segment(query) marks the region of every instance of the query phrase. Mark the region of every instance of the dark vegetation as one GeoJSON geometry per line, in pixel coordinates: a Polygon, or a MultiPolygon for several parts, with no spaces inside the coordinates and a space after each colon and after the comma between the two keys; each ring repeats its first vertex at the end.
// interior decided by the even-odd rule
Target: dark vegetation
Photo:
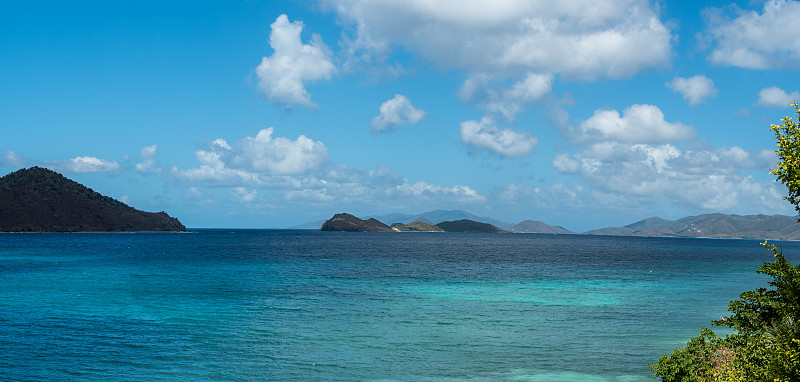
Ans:
{"type": "Polygon", "coordinates": [[[430,221],[416,221],[407,224],[397,223],[392,224],[391,227],[393,230],[401,232],[444,232],[443,230],[435,225],[431,224],[430,221]]]}
{"type": "Polygon", "coordinates": [[[171,217],[164,212],[152,213],[140,211],[114,199],[100,194],[51,170],[38,167],[22,169],[0,178],[0,232],[98,232],[149,231],[186,231],[185,227],[178,219],[171,217]]]}
{"type": "Polygon", "coordinates": [[[491,224],[473,221],[472,220],[462,219],[463,220],[449,221],[442,222],[436,225],[444,231],[447,232],[463,232],[486,233],[501,233],[508,232],[497,227],[491,224]]]}
{"type": "Polygon", "coordinates": [[[363,220],[347,213],[340,213],[334,215],[332,218],[324,222],[320,230],[323,231],[334,231],[357,232],[392,232],[391,228],[385,224],[373,218],[367,220],[363,220]]]}

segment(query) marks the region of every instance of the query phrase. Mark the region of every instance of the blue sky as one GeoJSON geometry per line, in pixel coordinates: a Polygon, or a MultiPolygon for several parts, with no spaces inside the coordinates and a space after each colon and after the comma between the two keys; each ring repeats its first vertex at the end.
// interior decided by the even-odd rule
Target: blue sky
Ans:
{"type": "Polygon", "coordinates": [[[530,218],[578,231],[630,223],[653,215],[671,219],[704,213],[793,214],[791,206],[780,198],[786,193],[768,172],[776,160],[770,124],[794,113],[788,104],[800,98],[800,1],[654,2],[632,0],[550,1],[525,0],[471,1],[380,0],[256,1],[213,2],[17,2],[4,4],[0,17],[0,173],[36,165],[48,167],[141,210],[169,212],[190,227],[282,228],[347,212],[362,216],[456,208],[514,223],[530,218]]]}

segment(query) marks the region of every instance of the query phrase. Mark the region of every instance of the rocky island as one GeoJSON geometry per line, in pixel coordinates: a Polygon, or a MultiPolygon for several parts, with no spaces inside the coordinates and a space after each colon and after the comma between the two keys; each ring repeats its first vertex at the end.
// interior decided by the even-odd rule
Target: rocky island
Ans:
{"type": "Polygon", "coordinates": [[[389,226],[373,218],[366,220],[360,219],[350,214],[344,213],[340,213],[335,215],[330,219],[324,222],[320,230],[325,231],[368,232],[461,232],[484,233],[502,233],[509,232],[487,223],[483,223],[465,219],[453,221],[445,221],[438,224],[434,225],[421,221],[417,221],[406,224],[399,223],[395,223],[389,226]]]}
{"type": "Polygon", "coordinates": [[[393,230],[385,224],[373,218],[367,220],[363,220],[347,213],[340,213],[334,215],[331,219],[327,220],[322,226],[320,230],[323,231],[334,231],[357,232],[392,232],[393,230]]]}
{"type": "Polygon", "coordinates": [[[22,169],[0,178],[0,232],[135,232],[186,231],[185,226],[177,219],[164,212],[151,213],[138,210],[112,198],[101,194],[54,171],[45,168],[33,167],[26,169],[22,169]]]}

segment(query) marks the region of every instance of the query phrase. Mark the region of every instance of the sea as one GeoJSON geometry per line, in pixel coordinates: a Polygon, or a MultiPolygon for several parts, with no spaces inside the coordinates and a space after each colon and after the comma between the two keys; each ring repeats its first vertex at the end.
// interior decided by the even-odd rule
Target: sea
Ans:
{"type": "MultiPolygon", "coordinates": [[[[621,382],[654,380],[647,366],[681,345],[727,313],[727,304],[744,291],[767,286],[768,277],[755,273],[761,262],[773,260],[757,241],[704,239],[525,234],[419,233],[354,233],[295,230],[217,230],[165,233],[0,234],[0,381],[558,381],[621,382]]],[[[800,243],[780,243],[790,261],[800,259],[800,243]]],[[[721,335],[727,328],[714,328],[721,335]]]]}

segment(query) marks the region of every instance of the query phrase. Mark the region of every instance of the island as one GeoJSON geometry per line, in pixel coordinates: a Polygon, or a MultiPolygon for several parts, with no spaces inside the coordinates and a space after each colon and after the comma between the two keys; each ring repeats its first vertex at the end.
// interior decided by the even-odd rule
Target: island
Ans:
{"type": "Polygon", "coordinates": [[[33,167],[16,171],[0,178],[0,232],[166,232],[186,231],[186,227],[176,218],[170,216],[165,212],[150,213],[138,210],[110,197],[103,195],[52,170],[39,167],[33,167]]]}
{"type": "Polygon", "coordinates": [[[401,223],[395,223],[389,226],[374,218],[363,220],[347,213],[338,213],[328,220],[324,222],[320,230],[325,231],[358,232],[461,232],[484,233],[507,233],[508,231],[503,230],[491,224],[464,219],[453,221],[445,221],[435,225],[422,221],[417,221],[405,224],[401,223]]]}
{"type": "Polygon", "coordinates": [[[391,228],[385,224],[373,218],[367,220],[363,220],[347,213],[340,213],[334,215],[330,220],[325,221],[320,229],[322,231],[333,231],[356,232],[394,232],[391,228]]]}
{"type": "Polygon", "coordinates": [[[429,222],[418,220],[413,222],[405,224],[401,223],[393,223],[391,226],[392,230],[399,232],[445,232],[437,226],[432,224],[428,221],[429,222]]]}

